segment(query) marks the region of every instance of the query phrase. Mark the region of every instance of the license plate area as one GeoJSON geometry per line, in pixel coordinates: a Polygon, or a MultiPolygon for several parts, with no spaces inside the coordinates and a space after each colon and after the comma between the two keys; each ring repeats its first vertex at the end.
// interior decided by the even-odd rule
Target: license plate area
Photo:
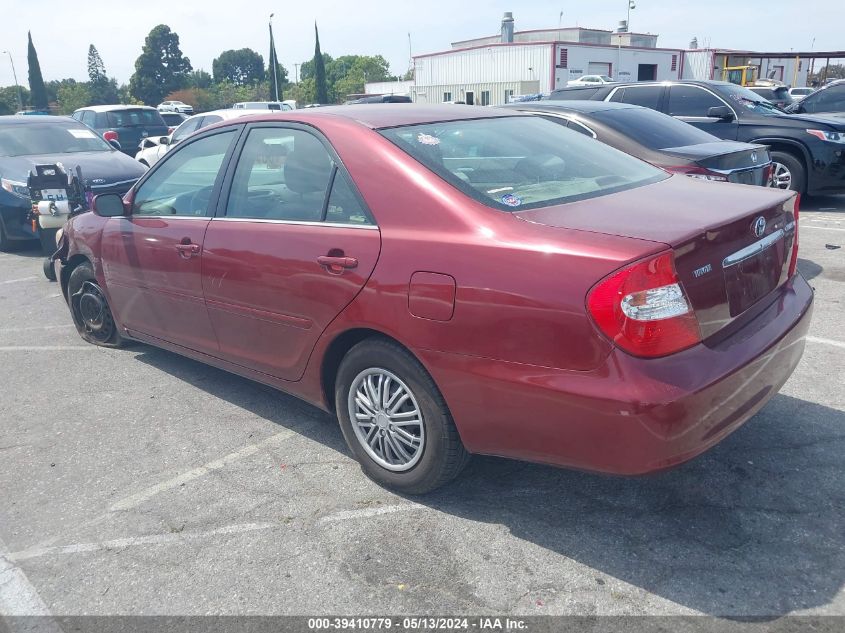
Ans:
{"type": "Polygon", "coordinates": [[[728,181],[739,184],[756,185],[763,185],[763,175],[764,171],[761,167],[760,168],[752,169],[734,172],[728,176],[728,181]]]}
{"type": "Polygon", "coordinates": [[[736,317],[772,291],[779,285],[785,261],[785,245],[783,231],[778,231],[779,235],[770,236],[759,243],[760,249],[734,261],[727,260],[723,263],[725,283],[731,317],[736,317]]]}
{"type": "Polygon", "coordinates": [[[63,201],[67,199],[67,194],[66,190],[62,189],[42,189],[41,194],[42,200],[47,201],[63,201]]]}

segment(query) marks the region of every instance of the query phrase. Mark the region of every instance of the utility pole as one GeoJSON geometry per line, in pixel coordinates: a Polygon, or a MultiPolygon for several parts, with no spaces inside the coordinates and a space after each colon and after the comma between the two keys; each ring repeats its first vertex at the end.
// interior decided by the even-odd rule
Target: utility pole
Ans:
{"type": "Polygon", "coordinates": [[[298,69],[300,65],[299,63],[294,63],[295,69],[295,83],[298,84],[298,69]]]}
{"type": "Polygon", "coordinates": [[[278,102],[279,100],[278,67],[278,62],[275,49],[272,26],[272,19],[275,13],[271,13],[269,23],[270,38],[272,58],[271,62],[273,69],[275,96],[275,101],[278,102]]]}
{"type": "Polygon", "coordinates": [[[23,111],[22,92],[16,76],[16,72],[12,56],[10,52],[7,50],[2,52],[6,53],[9,57],[13,74],[13,76],[17,90],[19,109],[19,111],[23,111]]]}

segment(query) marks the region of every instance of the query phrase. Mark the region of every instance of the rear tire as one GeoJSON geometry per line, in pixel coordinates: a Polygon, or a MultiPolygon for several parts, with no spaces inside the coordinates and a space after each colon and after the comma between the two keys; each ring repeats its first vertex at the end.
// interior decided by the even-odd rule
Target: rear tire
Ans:
{"type": "Polygon", "coordinates": [[[84,262],[72,270],[68,283],[68,293],[70,308],[74,323],[81,337],[86,341],[95,345],[112,348],[123,347],[128,342],[119,332],[106,298],[97,280],[92,267],[90,263],[84,262]]]}
{"type": "Polygon", "coordinates": [[[43,272],[45,276],[48,280],[53,282],[58,281],[55,272],[52,260],[48,257],[43,260],[42,266],[43,272]]]}
{"type": "Polygon", "coordinates": [[[447,406],[434,381],[421,364],[401,346],[390,341],[373,338],[359,343],[346,354],[338,370],[335,393],[336,412],[345,440],[367,476],[380,485],[406,494],[425,494],[445,484],[456,477],[471,458],[462,443],[447,406]]]}
{"type": "Polygon", "coordinates": [[[774,150],[771,154],[774,170],[772,187],[776,188],[804,193],[806,186],[806,171],[801,161],[796,157],[789,153],[774,150]]]}

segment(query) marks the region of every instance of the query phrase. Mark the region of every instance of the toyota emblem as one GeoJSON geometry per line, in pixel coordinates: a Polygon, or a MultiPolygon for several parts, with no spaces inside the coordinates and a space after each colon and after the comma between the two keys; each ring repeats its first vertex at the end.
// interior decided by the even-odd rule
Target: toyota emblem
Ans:
{"type": "Polygon", "coordinates": [[[767,224],[766,219],[760,215],[754,222],[752,228],[754,235],[759,238],[763,236],[765,232],[767,224]]]}
{"type": "Polygon", "coordinates": [[[750,155],[750,156],[752,163],[756,164],[758,159],[756,151],[752,151],[750,155]]]}

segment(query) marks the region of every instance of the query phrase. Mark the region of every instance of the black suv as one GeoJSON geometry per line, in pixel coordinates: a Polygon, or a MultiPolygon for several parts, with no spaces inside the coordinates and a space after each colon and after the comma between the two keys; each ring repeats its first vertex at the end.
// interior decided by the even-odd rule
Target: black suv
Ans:
{"type": "Polygon", "coordinates": [[[814,194],[845,192],[845,120],[784,113],[754,92],[735,84],[717,81],[670,81],[611,84],[599,87],[567,88],[550,93],[549,100],[586,99],[628,103],[648,107],[676,117],[723,139],[769,145],[774,166],[774,186],[814,194]]]}
{"type": "Polygon", "coordinates": [[[112,105],[99,105],[78,109],[73,113],[72,117],[92,129],[127,155],[134,156],[141,141],[148,137],[160,137],[169,134],[169,127],[160,114],[155,108],[144,106],[112,105]]]}

